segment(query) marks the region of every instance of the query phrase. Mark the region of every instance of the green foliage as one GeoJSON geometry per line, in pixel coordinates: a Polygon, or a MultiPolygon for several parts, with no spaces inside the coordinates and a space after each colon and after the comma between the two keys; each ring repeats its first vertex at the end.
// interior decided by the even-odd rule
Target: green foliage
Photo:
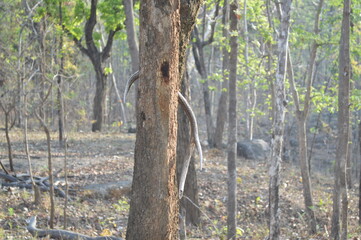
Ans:
{"type": "Polygon", "coordinates": [[[124,24],[125,16],[122,1],[120,0],[103,0],[105,1],[101,1],[98,5],[99,12],[101,13],[100,18],[102,20],[103,20],[106,31],[108,32],[117,28],[124,28],[124,24]]]}
{"type": "Polygon", "coordinates": [[[8,214],[9,216],[13,216],[14,214],[14,209],[12,208],[8,208],[8,214]]]}

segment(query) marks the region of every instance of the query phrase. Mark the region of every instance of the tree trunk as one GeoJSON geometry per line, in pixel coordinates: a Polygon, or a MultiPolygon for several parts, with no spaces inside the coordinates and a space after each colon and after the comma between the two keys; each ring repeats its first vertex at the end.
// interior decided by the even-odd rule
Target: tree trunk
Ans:
{"type": "MultiPolygon", "coordinates": [[[[237,175],[236,166],[237,137],[237,68],[238,46],[237,40],[237,36],[232,36],[230,40],[231,51],[230,58],[229,92],[229,99],[228,112],[229,116],[228,123],[228,152],[227,156],[228,160],[228,178],[227,182],[228,190],[227,215],[227,239],[237,239],[237,183],[236,179],[237,175]]],[[[236,14],[237,8],[237,2],[233,0],[230,6],[230,31],[237,31],[237,18],[236,14]]]]}
{"type": "Polygon", "coordinates": [[[140,79],[137,114],[137,134],[135,148],[135,159],[131,200],[127,232],[127,239],[146,239],[150,240],[169,239],[178,239],[178,193],[176,183],[176,151],[177,129],[177,115],[179,80],[179,35],[180,28],[179,1],[140,1],[140,79]],[[163,34],[155,34],[159,31],[163,34]]]}
{"type": "Polygon", "coordinates": [[[283,0],[281,3],[282,12],[278,39],[278,59],[276,77],[274,85],[275,100],[273,112],[274,116],[273,120],[272,149],[269,172],[270,176],[269,192],[270,220],[270,227],[269,240],[278,240],[280,237],[280,221],[279,198],[279,194],[280,174],[282,157],[283,139],[286,100],[285,91],[285,80],[287,64],[288,37],[289,33],[290,17],[292,0],[283,0]]]}
{"type": "MultiPolygon", "coordinates": [[[[222,49],[222,53],[223,57],[222,62],[222,71],[223,79],[220,99],[219,100],[217,112],[216,127],[214,135],[214,146],[219,149],[223,148],[222,144],[224,128],[227,117],[227,112],[228,80],[229,58],[229,54],[228,49],[224,46],[222,49]]],[[[229,20],[229,5],[228,0],[224,0],[224,4],[222,20],[223,27],[222,32],[224,38],[227,39],[229,38],[229,32],[226,26],[229,20]]]]}
{"type": "MultiPolygon", "coordinates": [[[[58,119],[59,139],[60,144],[62,145],[63,143],[65,129],[64,122],[64,108],[62,90],[62,77],[64,70],[64,64],[63,43],[63,35],[64,34],[60,33],[59,46],[58,53],[60,56],[60,68],[59,70],[57,82],[58,86],[57,93],[57,103],[58,119]]],[[[64,31],[63,21],[62,12],[62,1],[59,1],[59,23],[63,30],[64,31]]]]}
{"type": "Polygon", "coordinates": [[[297,117],[298,128],[299,132],[299,155],[303,187],[303,191],[305,207],[309,220],[308,222],[311,235],[317,233],[317,225],[315,215],[313,210],[314,204],[313,206],[312,191],[310,177],[308,163],[307,152],[307,148],[306,125],[306,121],[305,117],[297,117]]]}
{"type": "MultiPolygon", "coordinates": [[[[180,12],[181,18],[181,29],[179,37],[179,75],[182,80],[181,89],[182,94],[189,100],[190,96],[190,83],[187,71],[187,48],[189,41],[191,31],[195,23],[200,5],[200,1],[195,1],[190,4],[185,0],[181,0],[180,12]]],[[[198,225],[200,221],[200,210],[194,204],[198,206],[198,189],[197,176],[195,166],[195,160],[192,155],[184,187],[184,196],[180,201],[180,214],[185,217],[184,222],[188,224],[198,225]]],[[[177,178],[179,181],[182,171],[182,167],[187,159],[193,152],[194,147],[191,139],[188,119],[182,108],[178,112],[178,128],[177,151],[177,178]]]]}
{"type": "Polygon", "coordinates": [[[333,210],[332,219],[331,238],[336,240],[341,239],[347,239],[347,210],[348,206],[346,180],[346,162],[349,144],[348,145],[349,129],[349,118],[350,112],[349,107],[350,77],[351,73],[350,60],[350,0],[344,0],[343,15],[339,54],[339,78],[338,101],[338,125],[337,123],[338,130],[337,145],[335,171],[335,183],[333,195],[333,210]]]}
{"type": "MultiPolygon", "coordinates": [[[[204,105],[206,121],[207,139],[210,147],[214,147],[214,126],[212,114],[212,108],[209,88],[208,81],[208,73],[206,69],[205,63],[204,52],[204,47],[212,43],[214,38],[214,34],[216,21],[216,17],[218,16],[219,8],[219,0],[218,0],[216,4],[213,22],[210,24],[211,28],[211,32],[208,39],[204,41],[204,29],[203,27],[202,41],[199,35],[198,29],[199,28],[195,27],[193,33],[194,40],[192,49],[195,62],[196,68],[202,79],[202,88],[204,105]]],[[[206,17],[206,10],[205,8],[203,19],[203,25],[205,25],[206,17]]]]}
{"type": "MultiPolygon", "coordinates": [[[[200,221],[200,211],[194,204],[198,206],[198,187],[197,176],[195,166],[195,160],[192,156],[191,159],[186,179],[184,190],[184,197],[180,201],[180,214],[182,213],[186,215],[184,216],[186,225],[191,224],[198,225],[200,221]]],[[[190,128],[187,116],[183,109],[179,108],[178,110],[178,114],[177,155],[177,178],[179,181],[181,174],[183,165],[189,156],[193,154],[194,150],[194,145],[191,141],[190,128]]],[[[186,72],[183,76],[182,87],[182,93],[189,101],[190,90],[189,79],[186,72]]]]}
{"type": "Polygon", "coordinates": [[[93,64],[96,74],[96,90],[93,102],[93,115],[92,132],[101,131],[102,127],[105,110],[104,106],[105,106],[106,97],[107,89],[107,76],[103,73],[102,64],[100,63],[95,63],[97,64],[93,64]]]}
{"type": "Polygon", "coordinates": [[[133,73],[139,70],[139,52],[138,45],[135,28],[134,21],[134,19],[133,0],[123,0],[124,8],[124,9],[126,16],[125,22],[127,35],[127,41],[129,46],[130,56],[131,54],[132,71],[133,73]]]}

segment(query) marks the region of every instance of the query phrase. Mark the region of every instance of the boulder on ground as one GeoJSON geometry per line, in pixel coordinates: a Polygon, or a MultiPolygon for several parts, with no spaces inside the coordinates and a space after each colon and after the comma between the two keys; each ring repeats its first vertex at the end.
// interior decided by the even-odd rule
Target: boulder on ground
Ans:
{"type": "Polygon", "coordinates": [[[237,143],[237,152],[238,156],[245,157],[243,158],[254,160],[263,160],[267,158],[269,154],[270,149],[269,144],[265,141],[261,139],[255,139],[253,140],[244,140],[237,143]]]}

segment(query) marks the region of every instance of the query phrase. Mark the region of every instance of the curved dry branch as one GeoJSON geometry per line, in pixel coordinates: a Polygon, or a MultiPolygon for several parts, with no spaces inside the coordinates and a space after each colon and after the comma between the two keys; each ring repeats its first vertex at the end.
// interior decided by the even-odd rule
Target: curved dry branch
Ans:
{"type": "MultiPolygon", "coordinates": [[[[203,155],[198,132],[198,127],[195,115],[191,107],[184,96],[179,92],[178,93],[178,100],[180,104],[185,112],[190,122],[193,142],[196,146],[199,154],[200,160],[200,169],[204,168],[203,167],[203,155]]],[[[189,156],[187,156],[186,160],[182,168],[181,179],[180,177],[179,184],[179,198],[182,198],[183,194],[186,177],[188,170],[191,157],[193,151],[193,147],[192,146],[189,156]]],[[[126,97],[133,83],[138,79],[139,79],[139,71],[138,71],[134,73],[133,73],[127,81],[124,94],[123,101],[126,102],[126,97]]]]}
{"type": "Polygon", "coordinates": [[[85,235],[65,230],[48,229],[46,230],[40,229],[36,227],[36,216],[32,216],[28,221],[28,223],[27,230],[35,237],[40,238],[48,236],[50,236],[50,238],[62,240],[123,240],[122,238],[109,236],[97,237],[92,237],[85,235]]]}

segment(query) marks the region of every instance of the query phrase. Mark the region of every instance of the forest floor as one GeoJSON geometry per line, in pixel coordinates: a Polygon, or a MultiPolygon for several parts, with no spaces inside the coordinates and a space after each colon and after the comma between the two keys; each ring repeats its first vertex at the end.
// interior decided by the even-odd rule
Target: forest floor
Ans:
{"type": "MultiPolygon", "coordinates": [[[[135,134],[114,132],[102,133],[92,133],[76,132],[68,134],[68,151],[67,155],[69,183],[69,193],[73,200],[69,202],[67,210],[67,229],[92,236],[109,235],[125,237],[129,204],[129,194],[132,177],[135,134]]],[[[300,177],[300,171],[294,166],[284,163],[282,167],[282,179],[280,187],[281,227],[282,239],[328,239],[330,231],[330,221],[332,213],[332,200],[333,178],[317,174],[313,174],[312,180],[314,201],[319,231],[317,235],[310,236],[307,231],[308,227],[303,203],[302,184],[300,177]]],[[[206,170],[198,171],[200,209],[202,210],[201,223],[198,227],[187,227],[187,239],[226,239],[227,159],[224,151],[204,149],[206,162],[204,164],[206,170]]],[[[238,214],[239,239],[264,239],[268,233],[268,166],[266,161],[252,161],[238,158],[237,178],[238,214]]],[[[33,239],[26,229],[27,224],[26,220],[33,216],[37,216],[39,228],[48,228],[50,201],[47,193],[42,195],[42,204],[38,206],[34,205],[32,194],[29,190],[24,190],[16,188],[1,188],[0,193],[0,239],[18,240],[33,239]]],[[[47,176],[47,147],[44,132],[29,132],[29,139],[30,154],[35,176],[47,176]]],[[[27,173],[28,166],[24,148],[22,131],[12,129],[11,136],[14,159],[14,165],[16,173],[27,173]]],[[[358,193],[357,189],[350,189],[349,194],[349,239],[355,240],[360,239],[361,229],[358,225],[358,193]]],[[[63,169],[55,178],[58,187],[64,185],[64,149],[59,146],[54,132],[51,143],[54,172],[63,169]]],[[[64,199],[56,197],[55,228],[63,228],[63,213],[64,199]]],[[[0,132],[0,159],[8,168],[7,146],[4,132],[0,132]]]]}

